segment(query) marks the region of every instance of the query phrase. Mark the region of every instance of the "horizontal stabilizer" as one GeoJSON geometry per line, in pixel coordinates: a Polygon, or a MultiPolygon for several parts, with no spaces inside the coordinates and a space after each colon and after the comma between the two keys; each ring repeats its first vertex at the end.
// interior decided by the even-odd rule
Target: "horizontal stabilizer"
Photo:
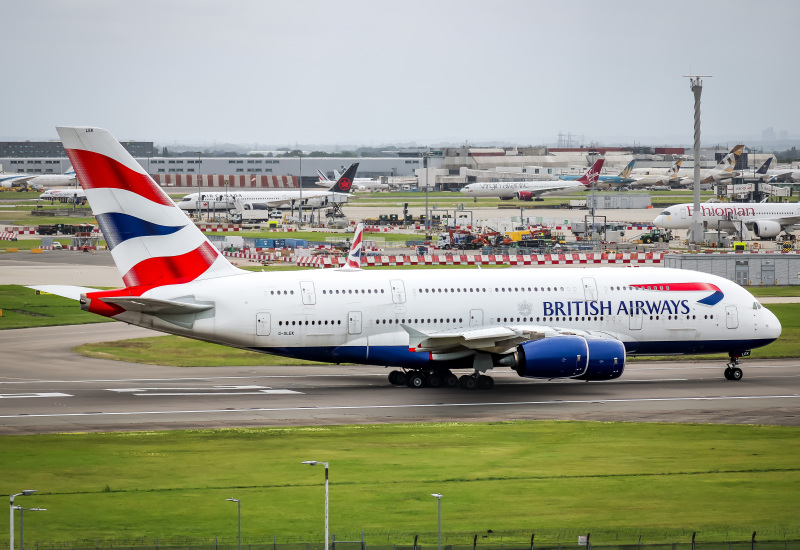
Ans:
{"type": "Polygon", "coordinates": [[[157,299],[137,296],[131,297],[116,296],[114,297],[104,297],[100,299],[106,303],[116,305],[128,311],[134,311],[143,313],[156,315],[177,314],[188,314],[197,313],[211,309],[215,306],[209,303],[201,304],[157,299]]]}
{"type": "Polygon", "coordinates": [[[28,285],[27,287],[38,291],[56,295],[78,301],[82,294],[101,291],[99,289],[86,287],[67,285],[28,285]]]}

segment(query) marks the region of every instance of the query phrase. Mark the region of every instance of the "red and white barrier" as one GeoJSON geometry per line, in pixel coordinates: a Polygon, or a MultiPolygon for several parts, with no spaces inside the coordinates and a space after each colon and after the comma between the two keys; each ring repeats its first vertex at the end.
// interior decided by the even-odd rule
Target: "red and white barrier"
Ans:
{"type": "MultiPolygon", "coordinates": [[[[369,266],[435,265],[519,265],[536,266],[561,265],[656,265],[662,263],[662,256],[661,252],[649,253],[611,253],[593,254],[579,253],[557,254],[521,255],[455,255],[451,256],[439,255],[411,256],[370,256],[362,259],[362,264],[369,266]]],[[[344,264],[345,259],[341,257],[312,257],[294,257],[298,266],[311,266],[324,268],[331,267],[338,267],[344,264]]]]}
{"type": "Polygon", "coordinates": [[[17,239],[18,233],[14,232],[4,231],[0,233],[0,240],[5,240],[12,241],[17,239]]]}
{"type": "Polygon", "coordinates": [[[18,234],[36,234],[37,226],[8,226],[3,228],[3,231],[8,232],[14,232],[18,234]]]}

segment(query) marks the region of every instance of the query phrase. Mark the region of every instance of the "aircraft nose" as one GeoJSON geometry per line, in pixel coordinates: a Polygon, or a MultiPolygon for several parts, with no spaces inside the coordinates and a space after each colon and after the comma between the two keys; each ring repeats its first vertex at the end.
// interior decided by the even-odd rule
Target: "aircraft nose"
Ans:
{"type": "Polygon", "coordinates": [[[779,338],[782,331],[782,327],[780,322],[773,312],[766,308],[762,308],[759,320],[761,325],[759,328],[763,337],[775,340],[779,338]]]}

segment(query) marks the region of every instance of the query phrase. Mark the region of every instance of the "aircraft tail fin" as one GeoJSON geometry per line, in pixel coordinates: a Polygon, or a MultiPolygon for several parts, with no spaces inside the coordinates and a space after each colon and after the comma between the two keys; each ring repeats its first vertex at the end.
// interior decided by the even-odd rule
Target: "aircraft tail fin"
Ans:
{"type": "Polygon", "coordinates": [[[731,172],[733,171],[744,148],[744,144],[739,144],[734,147],[729,153],[725,155],[716,168],[731,172]]]}
{"type": "Polygon", "coordinates": [[[762,176],[767,174],[773,158],[774,157],[770,156],[765,161],[759,168],[756,172],[756,174],[761,175],[763,175],[762,176]]]}
{"type": "Polygon", "coordinates": [[[80,127],[57,127],[58,132],[126,287],[154,287],[242,273],[227,261],[173,201],[109,132],[100,128],[80,127]]]}
{"type": "Polygon", "coordinates": [[[583,184],[584,186],[589,187],[593,184],[597,182],[599,178],[600,172],[604,163],[605,158],[601,158],[596,161],[588,171],[575,181],[583,184]]]}
{"type": "Polygon", "coordinates": [[[364,227],[363,221],[357,225],[355,232],[347,258],[345,266],[348,268],[360,269],[361,265],[363,250],[363,245],[362,238],[364,227]]]}
{"type": "Polygon", "coordinates": [[[344,174],[337,179],[334,185],[328,191],[339,193],[349,193],[352,187],[359,164],[360,163],[352,163],[344,173],[344,174]]]}
{"type": "Polygon", "coordinates": [[[330,183],[331,180],[320,170],[319,169],[317,170],[319,181],[319,183],[330,183]]]}
{"type": "Polygon", "coordinates": [[[632,171],[635,165],[636,159],[632,159],[620,173],[619,176],[622,178],[630,178],[631,174],[632,171]]]}

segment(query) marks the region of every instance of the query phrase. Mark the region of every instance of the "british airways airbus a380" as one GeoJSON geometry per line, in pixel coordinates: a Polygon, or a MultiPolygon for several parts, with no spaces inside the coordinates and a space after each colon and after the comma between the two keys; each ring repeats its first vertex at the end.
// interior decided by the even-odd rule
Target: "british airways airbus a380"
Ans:
{"type": "Polygon", "coordinates": [[[127,152],[107,131],[95,127],[57,128],[126,286],[112,291],[70,286],[35,287],[80,301],[82,309],[128,323],[201,340],[283,356],[330,362],[348,362],[395,367],[388,378],[395,384],[491,388],[493,381],[485,372],[496,367],[509,367],[525,378],[607,380],[621,376],[628,354],[670,355],[727,352],[731,358],[725,378],[740,380],[739,357],[778,338],[782,329],[776,317],[743,288],[720,277],[691,271],[651,268],[524,269],[452,271],[360,270],[355,262],[350,269],[267,273],[246,272],[231,265],[127,152]],[[469,369],[473,372],[457,379],[451,369],[469,369]]]}

